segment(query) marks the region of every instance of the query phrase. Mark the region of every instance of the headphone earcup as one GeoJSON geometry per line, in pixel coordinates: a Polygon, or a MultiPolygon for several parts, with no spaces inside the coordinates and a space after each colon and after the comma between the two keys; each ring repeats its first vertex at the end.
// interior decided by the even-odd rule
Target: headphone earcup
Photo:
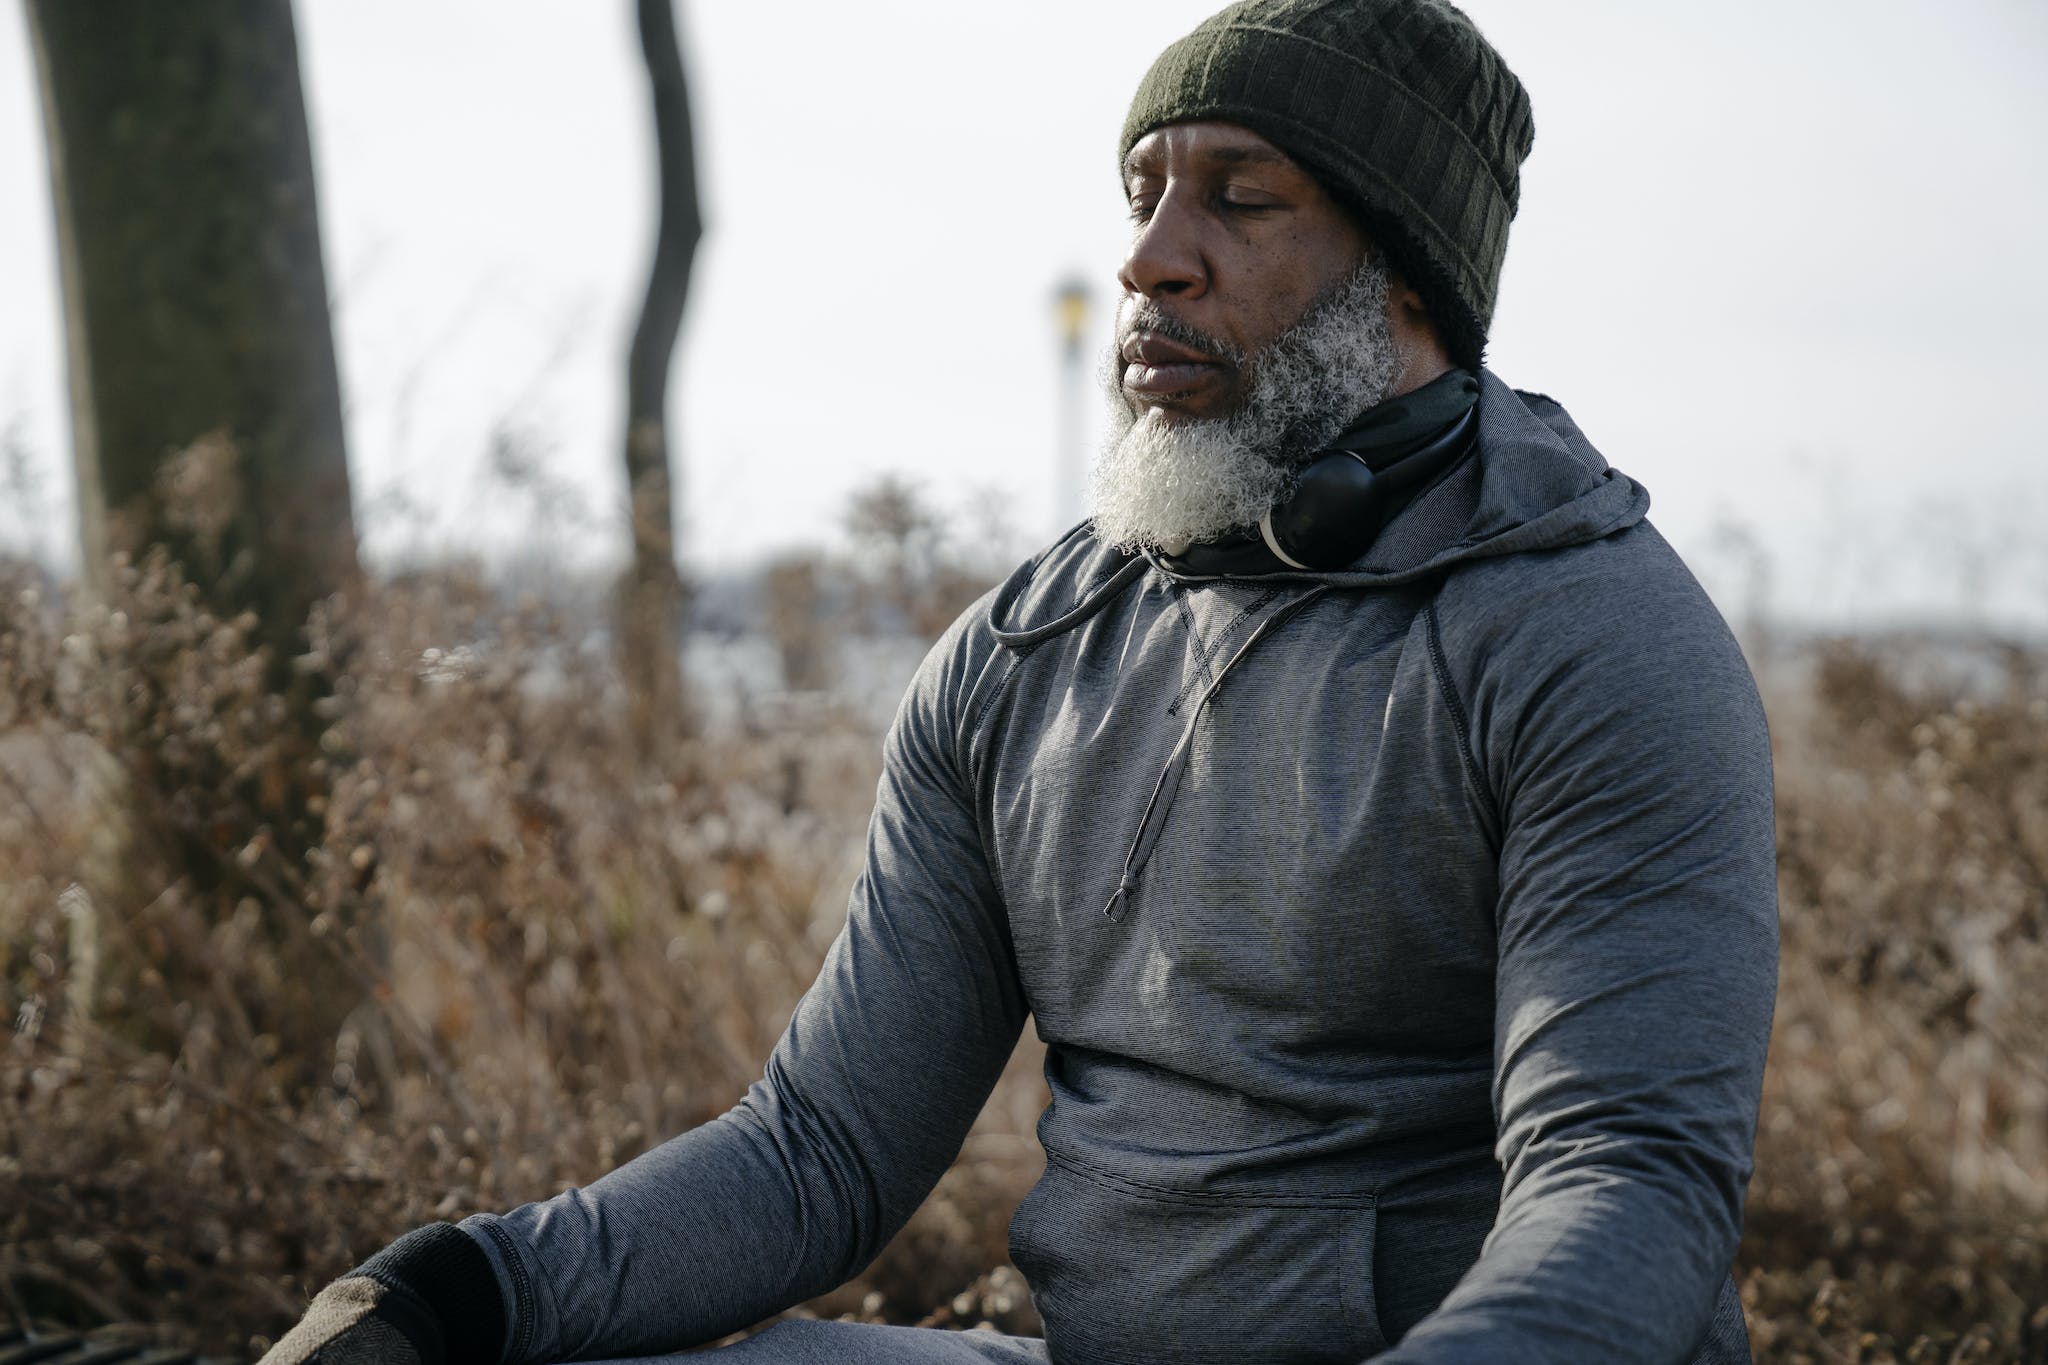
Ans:
{"type": "Polygon", "coordinates": [[[1260,522],[1261,535],[1275,555],[1294,568],[1312,571],[1338,570],[1355,561],[1371,544],[1383,522],[1386,502],[1383,477],[1376,475],[1358,455],[1338,450],[1316,459],[1300,475],[1293,495],[1267,512],[1260,522]]]}

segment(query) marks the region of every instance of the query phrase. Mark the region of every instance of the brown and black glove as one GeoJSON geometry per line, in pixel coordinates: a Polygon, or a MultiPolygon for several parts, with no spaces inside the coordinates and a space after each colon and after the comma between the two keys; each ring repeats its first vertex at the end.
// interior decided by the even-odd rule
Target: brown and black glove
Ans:
{"type": "Polygon", "coordinates": [[[495,1274],[483,1250],[454,1225],[438,1223],[412,1231],[326,1287],[313,1299],[304,1318],[265,1355],[259,1365],[499,1365],[504,1350],[504,1309],[495,1274]]]}

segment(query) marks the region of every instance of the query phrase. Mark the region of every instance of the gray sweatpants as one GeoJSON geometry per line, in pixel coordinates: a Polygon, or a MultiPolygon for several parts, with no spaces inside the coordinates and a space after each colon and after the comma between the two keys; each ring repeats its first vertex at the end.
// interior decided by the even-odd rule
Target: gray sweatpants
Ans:
{"type": "MultiPolygon", "coordinates": [[[[744,1341],[699,1355],[725,1357],[718,1365],[870,1365],[1048,1365],[1049,1358],[1044,1340],[1003,1335],[988,1331],[957,1331],[804,1320],[783,1321],[744,1341]]],[[[607,1365],[678,1365],[688,1357],[666,1356],[614,1361],[607,1365]]]]}

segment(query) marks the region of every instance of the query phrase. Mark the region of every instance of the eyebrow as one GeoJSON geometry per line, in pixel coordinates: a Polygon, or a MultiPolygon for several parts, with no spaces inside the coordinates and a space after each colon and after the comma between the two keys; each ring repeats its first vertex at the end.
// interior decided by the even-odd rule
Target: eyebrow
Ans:
{"type": "MultiPolygon", "coordinates": [[[[1274,148],[1254,146],[1231,146],[1201,152],[1201,160],[1225,166],[1250,165],[1297,165],[1291,158],[1274,148]]],[[[1124,179],[1142,173],[1134,154],[1134,158],[1127,158],[1123,167],[1124,179]]]]}

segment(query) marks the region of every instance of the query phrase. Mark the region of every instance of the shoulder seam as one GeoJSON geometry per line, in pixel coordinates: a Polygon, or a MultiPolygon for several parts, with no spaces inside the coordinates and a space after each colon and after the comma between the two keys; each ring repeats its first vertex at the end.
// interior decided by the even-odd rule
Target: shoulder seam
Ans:
{"type": "MultiPolygon", "coordinates": [[[[993,825],[986,819],[980,796],[982,789],[981,758],[978,753],[979,739],[989,714],[1006,693],[1030,657],[1043,642],[1007,650],[1007,669],[978,708],[964,733],[957,732],[955,764],[965,786],[964,794],[974,814],[977,831],[990,877],[1001,898],[1005,881],[993,825]]],[[[1004,916],[1005,934],[1009,935],[1008,910],[1005,902],[1004,916]]]]}
{"type": "Polygon", "coordinates": [[[990,712],[1002,698],[1028,658],[1036,652],[1043,641],[1009,650],[1008,667],[1000,680],[993,686],[976,711],[960,740],[963,775],[968,778],[970,787],[978,787],[979,773],[974,757],[975,745],[990,712]]]}
{"type": "Polygon", "coordinates": [[[1469,721],[1450,674],[1447,658],[1441,642],[1441,627],[1434,597],[1423,605],[1429,655],[1433,673],[1441,695],[1450,714],[1458,740],[1459,754],[1467,776],[1477,796],[1484,804],[1495,828],[1501,828],[1500,811],[1473,754],[1469,721]]]}

